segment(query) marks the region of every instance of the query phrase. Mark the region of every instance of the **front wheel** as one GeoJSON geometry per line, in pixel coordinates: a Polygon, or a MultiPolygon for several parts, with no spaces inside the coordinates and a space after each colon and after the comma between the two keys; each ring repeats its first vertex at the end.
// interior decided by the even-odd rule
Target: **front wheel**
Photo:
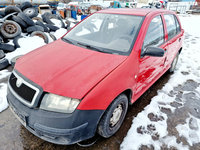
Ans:
{"type": "Polygon", "coordinates": [[[179,54],[178,52],[172,63],[170,69],[169,67],[169,72],[172,73],[173,73],[176,67],[178,60],[179,54]]]}
{"type": "Polygon", "coordinates": [[[100,121],[97,132],[103,137],[107,138],[115,134],[118,130],[122,124],[123,121],[127,112],[128,106],[128,99],[126,95],[122,94],[121,94],[114,100],[108,108],[103,116],[100,121]]]}

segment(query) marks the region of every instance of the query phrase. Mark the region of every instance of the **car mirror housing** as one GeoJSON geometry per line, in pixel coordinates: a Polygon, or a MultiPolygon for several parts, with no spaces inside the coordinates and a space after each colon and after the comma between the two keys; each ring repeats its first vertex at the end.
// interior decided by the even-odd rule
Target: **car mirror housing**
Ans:
{"type": "Polygon", "coordinates": [[[150,46],[144,49],[146,50],[141,54],[141,57],[148,56],[159,57],[163,57],[165,52],[162,48],[150,46]]]}

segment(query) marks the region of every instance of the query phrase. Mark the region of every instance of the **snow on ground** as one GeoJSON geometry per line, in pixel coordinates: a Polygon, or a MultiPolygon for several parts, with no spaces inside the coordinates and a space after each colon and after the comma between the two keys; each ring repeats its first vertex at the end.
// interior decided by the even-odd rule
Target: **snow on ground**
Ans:
{"type": "MultiPolygon", "coordinates": [[[[18,42],[21,47],[17,49],[13,52],[12,53],[8,53],[6,56],[6,58],[10,61],[13,57],[26,54],[29,52],[42,46],[45,45],[44,40],[41,38],[37,36],[33,36],[35,37],[28,37],[20,38],[18,41],[18,42]]],[[[66,32],[67,34],[67,30],[63,28],[61,28],[52,34],[58,39],[64,35],[66,32]]],[[[48,36],[51,43],[53,40],[49,37],[51,36],[48,36]]]]}
{"type": "Polygon", "coordinates": [[[120,147],[123,150],[134,150],[146,148],[158,150],[162,148],[168,148],[177,149],[181,150],[188,149],[196,144],[200,142],[200,124],[199,109],[200,89],[199,85],[200,81],[200,38],[200,30],[199,26],[200,22],[200,16],[190,15],[181,15],[180,19],[184,29],[185,29],[185,37],[183,49],[178,62],[176,71],[174,73],[166,84],[151,101],[149,105],[145,107],[143,111],[133,118],[132,125],[122,143],[120,147]],[[187,98],[188,95],[194,101],[189,102],[187,98]],[[180,119],[181,119],[180,123],[173,123],[180,119]],[[184,110],[182,114],[181,115],[181,110],[184,110]],[[191,105],[197,105],[195,106],[189,106],[191,105]],[[182,139],[186,139],[185,141],[182,139]]]}
{"type": "Polygon", "coordinates": [[[0,91],[0,112],[7,108],[8,106],[7,99],[6,101],[7,88],[7,84],[3,83],[1,83],[0,86],[1,90],[0,91]]]}
{"type": "Polygon", "coordinates": [[[10,61],[13,57],[26,54],[27,53],[35,49],[44,45],[45,45],[44,40],[41,38],[37,36],[33,36],[35,37],[28,37],[20,38],[18,41],[18,42],[21,47],[17,49],[13,52],[12,53],[8,53],[6,54],[6,58],[10,61]]]}
{"type": "MultiPolygon", "coordinates": [[[[0,112],[7,108],[8,106],[6,98],[7,90],[7,85],[4,83],[0,83],[0,112]]],[[[10,72],[6,70],[2,70],[1,72],[0,70],[0,80],[5,78],[9,76],[10,74],[10,72]]]]}
{"type": "Polygon", "coordinates": [[[63,28],[62,28],[58,30],[54,33],[54,36],[58,39],[64,35],[66,32],[67,34],[67,30],[63,28]],[[63,35],[63,33],[64,33],[64,34],[63,35]]]}

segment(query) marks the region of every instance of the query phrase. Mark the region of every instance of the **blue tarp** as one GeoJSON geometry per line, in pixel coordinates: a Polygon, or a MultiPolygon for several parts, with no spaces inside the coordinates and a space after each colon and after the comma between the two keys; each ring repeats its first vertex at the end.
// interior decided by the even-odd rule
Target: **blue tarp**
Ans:
{"type": "Polygon", "coordinates": [[[73,11],[72,9],[71,13],[71,17],[77,20],[77,16],[76,11],[73,11]]]}

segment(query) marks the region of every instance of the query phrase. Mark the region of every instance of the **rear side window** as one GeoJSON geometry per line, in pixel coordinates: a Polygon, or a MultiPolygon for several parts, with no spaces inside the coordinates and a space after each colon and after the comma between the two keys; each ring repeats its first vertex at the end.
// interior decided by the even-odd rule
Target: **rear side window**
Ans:
{"type": "Polygon", "coordinates": [[[177,35],[180,31],[181,33],[180,22],[179,24],[178,20],[176,16],[174,16],[176,24],[176,29],[177,35]]]}
{"type": "Polygon", "coordinates": [[[149,46],[156,46],[156,47],[160,45],[164,42],[164,31],[163,24],[162,20],[160,16],[155,16],[157,17],[153,18],[148,28],[148,30],[146,34],[145,41],[144,39],[143,47],[144,49],[149,46]]]}
{"type": "Polygon", "coordinates": [[[168,40],[172,38],[177,34],[176,23],[174,16],[175,15],[170,15],[172,14],[168,15],[164,15],[164,18],[166,23],[168,36],[168,40]]]}

